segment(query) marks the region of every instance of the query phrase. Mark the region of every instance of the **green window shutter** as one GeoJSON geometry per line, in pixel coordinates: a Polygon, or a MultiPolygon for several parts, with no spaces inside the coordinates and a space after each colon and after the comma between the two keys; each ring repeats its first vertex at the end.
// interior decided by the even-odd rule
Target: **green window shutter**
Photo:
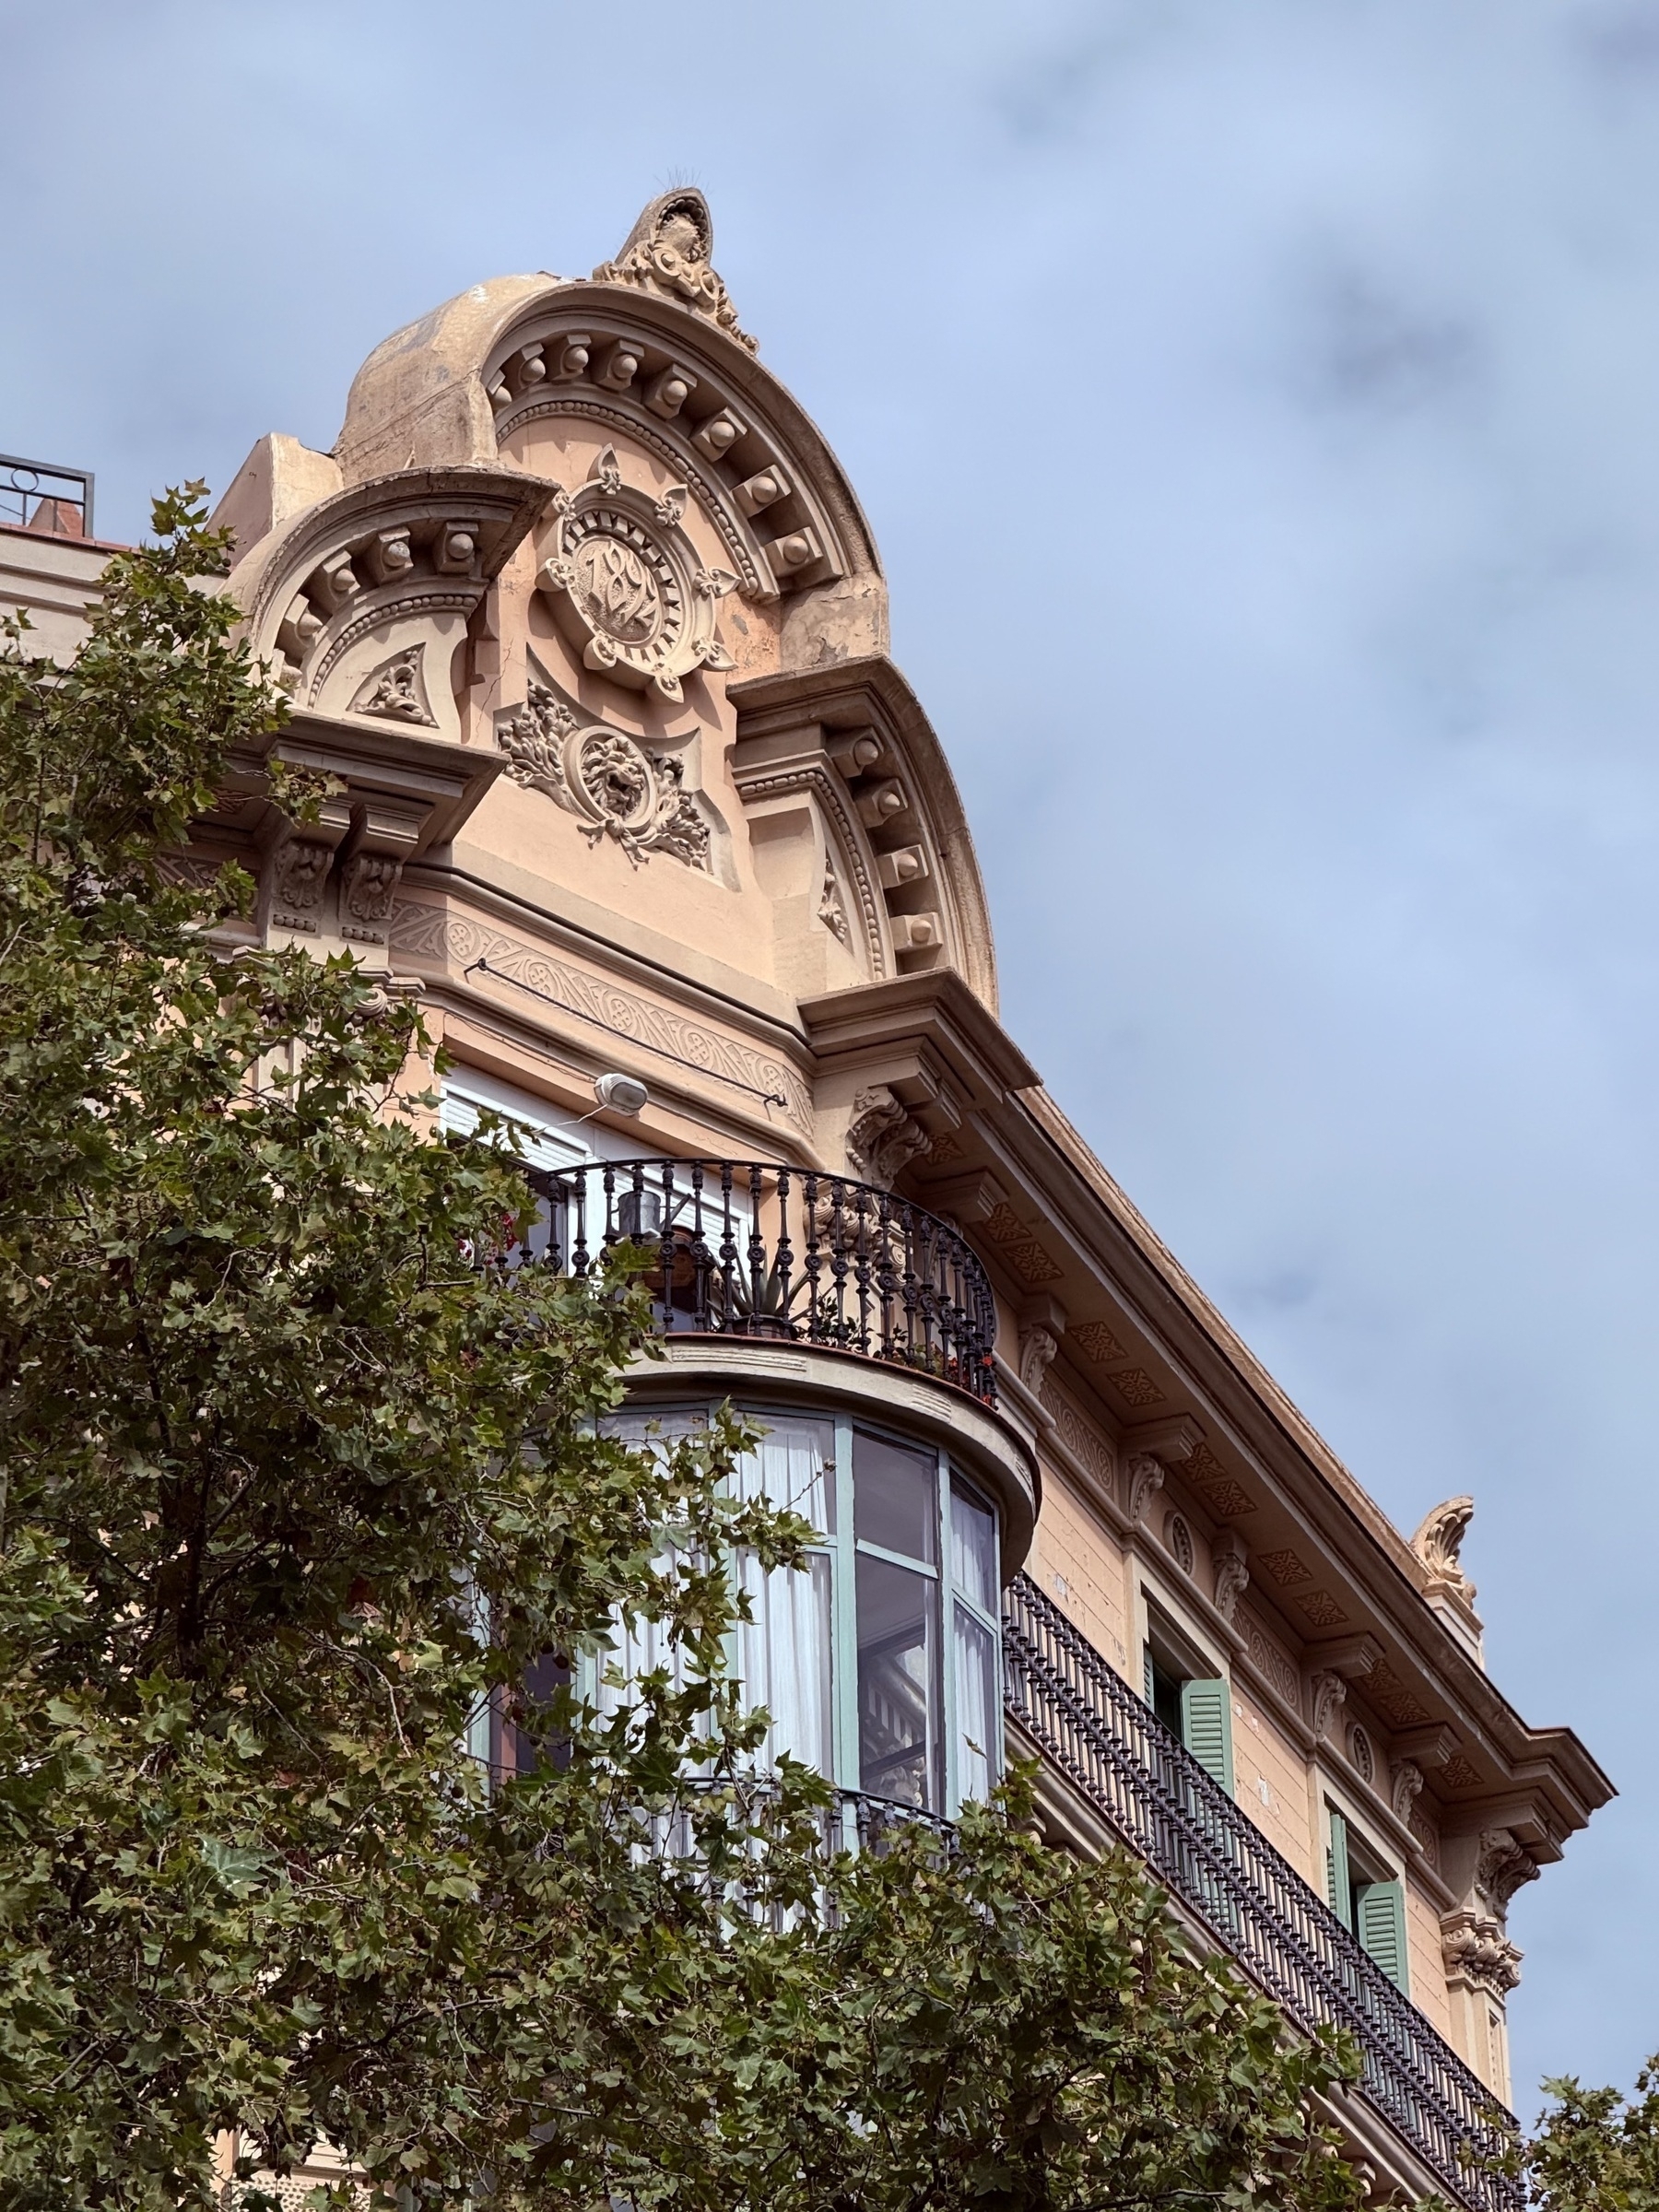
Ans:
{"type": "Polygon", "coordinates": [[[1398,1880],[1360,1885],[1357,1900],[1358,1936],[1360,1945],[1401,1992],[1409,1995],[1403,1883],[1398,1880]]]}
{"type": "Polygon", "coordinates": [[[1182,1688],[1182,1734],[1184,1744],[1194,1759],[1230,1795],[1233,1794],[1234,1781],[1230,1724],[1230,1693],[1226,1680],[1200,1679],[1186,1681],[1182,1688]]]}
{"type": "Polygon", "coordinates": [[[1327,1888],[1330,1904],[1341,1923],[1352,1932],[1352,1892],[1348,1860],[1347,1822],[1343,1815],[1332,1808],[1329,1814],[1330,1842],[1327,1851],[1327,1888]]]}
{"type": "Polygon", "coordinates": [[[1149,1644],[1143,1646],[1144,1674],[1144,1700],[1148,1706],[1156,1706],[1156,1690],[1154,1663],[1151,1648],[1149,1644]]]}

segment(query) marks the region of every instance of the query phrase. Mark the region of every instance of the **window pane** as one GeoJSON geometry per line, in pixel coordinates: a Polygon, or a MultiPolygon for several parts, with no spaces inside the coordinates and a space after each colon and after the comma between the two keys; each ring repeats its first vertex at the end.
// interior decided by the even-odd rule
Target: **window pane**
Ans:
{"type": "Polygon", "coordinates": [[[953,1578],[958,1588],[985,1613],[994,1615],[997,1609],[998,1571],[995,1516],[955,1482],[951,1493],[951,1562],[953,1578]]]}
{"type": "MultiPolygon", "coordinates": [[[[666,1623],[637,1618],[626,1623],[618,1607],[612,1615],[609,1650],[598,1653],[594,1704],[606,1719],[637,1700],[640,1677],[661,1668],[675,1690],[687,1687],[688,1674],[684,1653],[671,1641],[666,1623]],[[620,1685],[604,1679],[615,1669],[624,1677],[620,1685]]],[[[635,1450],[665,1455],[677,1441],[706,1427],[706,1416],[697,1411],[679,1409],[655,1413],[634,1409],[600,1418],[599,1432],[635,1450]]],[[[677,1555],[671,1547],[659,1554],[653,1564],[662,1571],[673,1567],[677,1555]]]]}
{"type": "Polygon", "coordinates": [[[961,1800],[987,1800],[997,1779],[999,1765],[1000,1714],[997,1702],[994,1641],[988,1629],[959,1606],[954,1609],[954,1668],[955,1672],[958,1781],[961,1800]]]}
{"type": "Polygon", "coordinates": [[[832,1424],[773,1417],[767,1419],[768,1431],[754,1453],[744,1454],[734,1467],[733,1492],[741,1502],[759,1500],[796,1512],[822,1535],[834,1534],[834,1433],[832,1424]]]}
{"type": "Polygon", "coordinates": [[[936,1458],[859,1431],[853,1437],[855,1538],[933,1565],[937,1560],[936,1528],[938,1514],[936,1458]]]}
{"type": "Polygon", "coordinates": [[[738,1669],[747,1710],[764,1706],[772,1720],[759,1762],[771,1768],[784,1752],[829,1778],[833,1775],[831,1725],[833,1687],[830,1629],[830,1560],[816,1555],[803,1570],[779,1569],[766,1573],[750,1552],[738,1560],[740,1585],[747,1594],[754,1618],[738,1626],[738,1669]]]}
{"type": "Polygon", "coordinates": [[[939,1810],[937,1583],[888,1562],[860,1554],[856,1570],[860,1787],[867,1792],[935,1811],[939,1810]]]}

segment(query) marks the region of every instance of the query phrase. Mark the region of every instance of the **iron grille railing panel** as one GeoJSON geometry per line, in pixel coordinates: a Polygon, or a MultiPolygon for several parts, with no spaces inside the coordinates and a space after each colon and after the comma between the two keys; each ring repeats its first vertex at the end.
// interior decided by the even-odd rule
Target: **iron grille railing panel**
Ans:
{"type": "Polygon", "coordinates": [[[1328,2022],[1349,2030],[1362,2053],[1364,2097],[1454,2196],[1477,2212],[1518,2212],[1525,2198],[1520,2183],[1494,2170],[1516,2136],[1514,2119],[1388,1979],[1331,1911],[1065,1617],[1027,1576],[1018,1575],[1005,1596],[1005,1675],[1008,1712],[1115,1831],[1234,1959],[1305,2030],[1328,2022]]]}
{"type": "Polygon", "coordinates": [[[995,1404],[994,1297],[983,1268],[957,1229],[905,1198],[842,1177],[766,1163],[655,1159],[595,1163],[537,1176],[547,1206],[534,1254],[581,1277],[624,1238],[645,1246],[653,1262],[645,1277],[663,1334],[738,1336],[805,1343],[900,1364],[966,1390],[983,1404],[995,1404]]]}
{"type": "Polygon", "coordinates": [[[91,473],[0,453],[0,524],[57,536],[87,538],[93,535],[93,477],[91,473]]]}

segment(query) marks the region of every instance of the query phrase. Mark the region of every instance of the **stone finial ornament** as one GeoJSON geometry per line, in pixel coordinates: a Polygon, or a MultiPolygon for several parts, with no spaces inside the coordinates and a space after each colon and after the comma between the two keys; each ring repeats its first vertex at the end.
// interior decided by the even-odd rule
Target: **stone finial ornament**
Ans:
{"type": "Polygon", "coordinates": [[[1412,1548],[1434,1581],[1449,1585],[1467,1600],[1474,1600],[1475,1588],[1463,1569],[1458,1553],[1475,1512],[1475,1501],[1471,1496],[1464,1495],[1448,1500],[1434,1508],[1425,1518],[1411,1539],[1412,1548]]]}
{"type": "Polygon", "coordinates": [[[678,187],[652,201],[641,214],[618,256],[593,270],[594,281],[635,286],[692,308],[753,353],[758,342],[741,329],[724,283],[711,265],[713,226],[705,196],[694,187],[678,187]]]}

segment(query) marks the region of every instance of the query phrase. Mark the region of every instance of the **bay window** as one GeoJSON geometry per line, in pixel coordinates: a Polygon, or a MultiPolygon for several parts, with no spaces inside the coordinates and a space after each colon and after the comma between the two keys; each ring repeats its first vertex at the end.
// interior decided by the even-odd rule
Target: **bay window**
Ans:
{"type": "MultiPolygon", "coordinates": [[[[991,1793],[1001,1772],[999,1534],[996,1512],[953,1464],[949,1452],[848,1416],[753,1407],[744,1417],[763,1434],[733,1472],[737,1496],[791,1509],[814,1531],[803,1568],[765,1570],[750,1553],[730,1562],[753,1618],[736,1628],[727,1657],[751,1709],[765,1707],[771,1724],[759,1760],[764,1769],[786,1754],[842,1788],[947,1818],[991,1793]]],[[[707,1411],[679,1407],[653,1416],[633,1412],[606,1426],[633,1442],[683,1433],[707,1411]]],[[[667,1657],[657,1632],[618,1630],[608,1666],[629,1679],[667,1657]]],[[[626,1693],[595,1682],[602,1707],[626,1693]]]]}

